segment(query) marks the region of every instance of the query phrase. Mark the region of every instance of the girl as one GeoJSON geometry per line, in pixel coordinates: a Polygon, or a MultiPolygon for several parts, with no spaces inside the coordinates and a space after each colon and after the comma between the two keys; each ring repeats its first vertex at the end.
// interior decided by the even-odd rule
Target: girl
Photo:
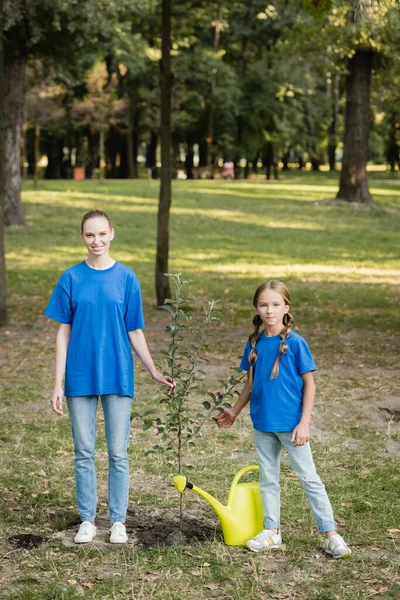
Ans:
{"type": "Polygon", "coordinates": [[[291,304],[289,293],[283,282],[273,280],[260,285],[254,295],[253,303],[257,313],[253,320],[254,329],[246,345],[240,367],[249,372],[249,378],[233,408],[227,409],[216,418],[221,427],[230,427],[250,399],[250,413],[254,428],[255,444],[259,460],[260,472],[260,488],[262,499],[265,529],[254,538],[246,542],[246,547],[255,552],[280,547],[282,543],[280,531],[280,456],[282,444],[286,447],[293,468],[306,494],[319,531],[326,534],[324,550],[335,558],[351,556],[351,551],[341,536],[337,534],[332,509],[324,486],[316,472],[309,443],[309,427],[315,396],[315,387],[313,371],[317,370],[306,340],[290,329],[294,319],[289,312],[291,304]]]}
{"type": "Polygon", "coordinates": [[[76,543],[91,542],[96,534],[95,519],[97,499],[95,461],[96,414],[99,396],[103,406],[109,461],[108,498],[111,524],[110,543],[125,543],[127,538],[125,526],[129,489],[129,471],[127,450],[130,430],[130,413],[134,388],[131,345],[154,380],[173,389],[175,385],[171,378],[165,377],[157,371],[150,355],[142,329],[144,325],[140,287],[135,273],[129,268],[112,259],[109,253],[110,245],[114,237],[114,230],[107,214],[96,209],[84,215],[81,226],[81,238],[88,252],[86,260],[68,269],[59,280],[44,314],[60,323],[56,341],[56,367],[55,384],[51,402],[53,410],[59,415],[63,415],[62,398],[66,395],[74,443],[76,488],[79,512],[82,522],[74,539],[76,543]],[[63,394],[62,383],[65,372],[65,388],[63,394]]]}

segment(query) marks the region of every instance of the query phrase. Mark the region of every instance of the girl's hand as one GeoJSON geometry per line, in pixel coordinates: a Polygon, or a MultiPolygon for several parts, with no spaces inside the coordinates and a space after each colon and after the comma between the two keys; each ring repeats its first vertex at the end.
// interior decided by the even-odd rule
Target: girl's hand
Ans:
{"type": "Polygon", "coordinates": [[[229,408],[225,408],[223,413],[221,413],[216,417],[216,421],[219,427],[226,428],[228,428],[232,426],[235,421],[237,416],[233,411],[233,410],[229,408]]]}
{"type": "Polygon", "coordinates": [[[174,391],[176,387],[176,384],[174,380],[169,376],[164,376],[161,372],[157,371],[153,374],[152,375],[153,379],[159,383],[164,385],[171,389],[170,390],[170,391],[174,391]]]}
{"type": "Polygon", "coordinates": [[[50,403],[51,401],[52,408],[54,412],[61,416],[64,414],[63,409],[62,403],[63,399],[63,390],[61,386],[55,386],[52,397],[50,403]]]}
{"type": "Polygon", "coordinates": [[[291,441],[295,443],[295,446],[303,446],[309,441],[310,437],[309,429],[309,425],[304,423],[300,422],[297,427],[293,431],[291,441]]]}

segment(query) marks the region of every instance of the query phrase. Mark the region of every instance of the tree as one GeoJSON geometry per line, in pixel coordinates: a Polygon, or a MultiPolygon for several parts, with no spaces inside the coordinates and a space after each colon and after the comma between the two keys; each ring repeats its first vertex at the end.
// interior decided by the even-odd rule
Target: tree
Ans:
{"type": "Polygon", "coordinates": [[[6,279],[5,251],[4,240],[4,210],[3,210],[5,194],[5,138],[6,134],[5,93],[4,60],[3,26],[4,22],[3,0],[0,0],[0,326],[5,325],[7,321],[6,279]]]}
{"type": "Polygon", "coordinates": [[[137,3],[126,0],[121,0],[117,3],[104,0],[87,0],[83,2],[66,2],[62,0],[4,0],[5,26],[5,66],[6,88],[7,138],[6,146],[5,221],[7,225],[21,225],[25,224],[20,195],[20,147],[24,105],[24,89],[26,64],[28,57],[40,59],[59,68],[61,63],[66,70],[73,71],[81,56],[102,46],[105,52],[116,35],[117,23],[127,18],[127,9],[133,11],[137,3]]]}
{"type": "Polygon", "coordinates": [[[160,131],[161,145],[161,164],[159,202],[157,224],[157,240],[155,274],[157,305],[161,306],[170,295],[170,288],[169,281],[165,274],[168,273],[169,239],[169,217],[171,201],[171,113],[173,78],[171,67],[171,16],[172,0],[162,0],[162,54],[160,64],[161,123],[160,131]]]}
{"type": "Polygon", "coordinates": [[[41,63],[36,63],[34,67],[27,69],[27,82],[29,82],[29,86],[25,96],[25,124],[27,130],[30,127],[34,129],[34,157],[33,162],[34,180],[35,186],[37,185],[38,173],[38,163],[40,159],[40,136],[43,129],[50,130],[64,119],[65,115],[65,110],[62,105],[66,92],[66,87],[55,82],[55,77],[50,75],[45,76],[41,63]]]}

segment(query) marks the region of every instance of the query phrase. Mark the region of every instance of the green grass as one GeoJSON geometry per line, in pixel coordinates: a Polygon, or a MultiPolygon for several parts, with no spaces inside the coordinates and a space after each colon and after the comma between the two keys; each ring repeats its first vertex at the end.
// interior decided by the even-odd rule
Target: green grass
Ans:
{"type": "MultiPolygon", "coordinates": [[[[290,174],[278,181],[232,182],[216,181],[174,182],[171,217],[170,272],[179,271],[192,278],[193,315],[196,320],[200,304],[211,297],[219,300],[223,317],[215,325],[216,338],[210,349],[206,381],[192,402],[201,402],[205,389],[211,389],[236,363],[251,328],[252,298],[256,286],[266,278],[283,278],[291,293],[297,330],[308,339],[319,368],[317,375],[318,395],[314,418],[312,443],[317,467],[326,484],[340,529],[355,551],[351,560],[341,562],[325,559],[305,497],[284,457],[282,469],[282,514],[285,549],[270,555],[256,555],[223,544],[217,518],[207,503],[194,494],[185,494],[186,511],[196,511],[215,524],[215,540],[193,545],[175,545],[163,548],[127,547],[64,547],[56,533],[73,528],[77,518],[69,422],[51,415],[49,406],[53,375],[55,325],[41,316],[59,274],[85,256],[79,237],[79,222],[86,211],[96,207],[108,211],[117,229],[112,256],[135,269],[142,284],[148,341],[154,356],[168,342],[162,330],[168,316],[154,309],[154,257],[158,186],[156,182],[40,182],[37,191],[27,182],[23,194],[25,213],[31,226],[7,230],[9,325],[0,331],[0,472],[2,493],[0,497],[0,598],[22,600],[76,599],[160,599],[183,600],[288,598],[297,600],[399,598],[399,469],[400,429],[387,410],[399,403],[398,312],[400,261],[400,179],[388,179],[386,174],[373,174],[370,183],[376,206],[371,211],[324,200],[334,198],[338,179],[332,174],[290,174]],[[27,533],[45,536],[46,542],[35,549],[18,549],[8,541],[9,536],[27,533]]],[[[196,448],[186,455],[186,469],[192,481],[224,501],[233,475],[239,468],[256,460],[249,417],[246,412],[229,432],[220,431],[210,422],[196,448]]],[[[177,467],[163,456],[144,456],[154,439],[134,421],[130,448],[132,479],[131,507],[177,510],[178,496],[170,484],[177,467]]],[[[107,456],[102,423],[99,414],[98,452],[99,512],[105,516],[107,456]]],[[[153,405],[156,387],[138,365],[136,405],[139,411],[153,405]]]]}

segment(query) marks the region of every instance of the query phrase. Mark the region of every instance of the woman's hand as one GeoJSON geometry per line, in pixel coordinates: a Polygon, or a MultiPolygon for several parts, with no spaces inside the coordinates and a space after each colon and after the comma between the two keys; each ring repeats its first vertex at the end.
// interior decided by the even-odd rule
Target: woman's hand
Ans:
{"type": "Polygon", "coordinates": [[[223,413],[221,413],[216,417],[216,421],[219,427],[226,428],[228,428],[232,426],[235,421],[237,416],[234,411],[230,408],[225,408],[223,413]]]}
{"type": "Polygon", "coordinates": [[[309,425],[305,423],[300,422],[297,426],[292,433],[291,442],[295,442],[295,446],[303,446],[308,442],[310,438],[309,425]]]}
{"type": "Polygon", "coordinates": [[[174,380],[169,376],[164,376],[161,372],[157,371],[155,371],[152,375],[153,379],[159,383],[164,385],[171,389],[170,390],[170,391],[174,391],[176,387],[176,384],[174,380]]]}
{"type": "Polygon", "coordinates": [[[62,386],[55,386],[52,396],[51,401],[52,408],[54,412],[61,416],[64,414],[62,403],[63,399],[63,391],[62,386]]]}

